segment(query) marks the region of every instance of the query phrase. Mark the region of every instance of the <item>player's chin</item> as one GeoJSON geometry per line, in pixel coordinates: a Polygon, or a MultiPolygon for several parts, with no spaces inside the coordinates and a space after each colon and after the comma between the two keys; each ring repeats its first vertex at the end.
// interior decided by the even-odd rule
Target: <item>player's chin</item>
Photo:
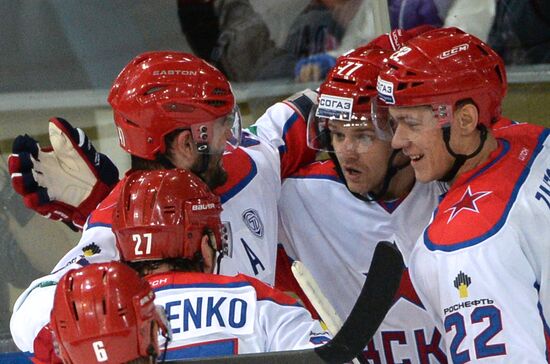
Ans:
{"type": "Polygon", "coordinates": [[[361,195],[366,195],[369,193],[370,189],[370,184],[362,181],[356,182],[351,181],[347,181],[347,185],[349,190],[354,193],[361,195]]]}
{"type": "Polygon", "coordinates": [[[212,163],[210,167],[203,177],[210,189],[214,189],[223,185],[227,182],[228,176],[227,172],[223,166],[223,163],[219,160],[212,163]]]}
{"type": "Polygon", "coordinates": [[[416,181],[424,183],[427,183],[438,179],[442,177],[437,175],[428,169],[418,165],[413,167],[416,181]]]}

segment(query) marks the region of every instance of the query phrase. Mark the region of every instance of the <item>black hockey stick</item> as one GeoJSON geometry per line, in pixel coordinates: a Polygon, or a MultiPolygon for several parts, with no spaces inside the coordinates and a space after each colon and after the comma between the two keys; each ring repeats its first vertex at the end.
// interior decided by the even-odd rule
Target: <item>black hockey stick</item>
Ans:
{"type": "Polygon", "coordinates": [[[391,306],[400,282],[404,266],[402,257],[395,244],[385,241],[380,241],[376,247],[366,280],[359,296],[350,314],[340,330],[330,342],[314,349],[275,352],[255,354],[247,354],[210,358],[202,358],[176,362],[178,363],[234,363],[243,364],[250,363],[273,364],[301,363],[305,364],[328,363],[344,363],[350,361],[360,354],[377,330],[391,306]]]}

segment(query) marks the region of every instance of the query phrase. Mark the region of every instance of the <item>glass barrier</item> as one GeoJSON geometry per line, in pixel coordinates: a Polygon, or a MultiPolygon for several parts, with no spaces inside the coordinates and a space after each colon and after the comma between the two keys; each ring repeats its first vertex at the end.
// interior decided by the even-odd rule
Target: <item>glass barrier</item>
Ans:
{"type": "Polygon", "coordinates": [[[89,1],[84,4],[46,0],[41,1],[23,0],[14,3],[8,0],[0,0],[6,17],[0,25],[0,32],[6,36],[2,42],[3,56],[0,60],[1,73],[0,92],[21,92],[90,89],[108,89],[113,79],[127,61],[140,52],[167,49],[192,52],[210,61],[224,72],[234,82],[246,82],[277,78],[285,78],[303,81],[322,80],[338,55],[368,42],[383,32],[398,28],[408,29],[420,25],[457,26],[487,42],[497,50],[509,65],[550,63],[550,1],[480,0],[473,3],[469,0],[435,0],[417,1],[389,0],[386,5],[383,0],[281,0],[276,2],[265,0],[187,0],[155,2],[124,0],[115,2],[89,1]]]}

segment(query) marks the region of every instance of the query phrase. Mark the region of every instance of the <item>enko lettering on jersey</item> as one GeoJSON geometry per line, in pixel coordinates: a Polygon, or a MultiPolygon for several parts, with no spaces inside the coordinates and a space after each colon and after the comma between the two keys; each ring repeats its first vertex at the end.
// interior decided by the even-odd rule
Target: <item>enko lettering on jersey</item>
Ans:
{"type": "Polygon", "coordinates": [[[230,335],[241,335],[252,334],[254,326],[254,320],[256,308],[256,297],[252,287],[240,287],[225,291],[209,288],[191,288],[183,288],[157,292],[156,304],[161,304],[165,309],[167,317],[170,323],[174,340],[190,340],[197,337],[212,334],[226,333],[230,335]]]}

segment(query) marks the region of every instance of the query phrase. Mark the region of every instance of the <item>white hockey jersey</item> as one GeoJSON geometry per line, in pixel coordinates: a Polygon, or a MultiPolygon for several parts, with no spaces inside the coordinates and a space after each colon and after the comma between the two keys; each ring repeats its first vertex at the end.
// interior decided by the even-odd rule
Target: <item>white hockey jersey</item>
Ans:
{"type": "Polygon", "coordinates": [[[294,299],[256,279],[242,275],[233,277],[199,273],[170,272],[153,275],[146,277],[156,294],[155,303],[164,306],[172,331],[172,340],[169,344],[166,356],[166,360],[178,360],[191,358],[302,349],[308,349],[322,344],[330,340],[330,336],[321,326],[318,320],[313,320],[309,312],[294,299]]]}
{"type": "MultiPolygon", "coordinates": [[[[228,173],[228,181],[214,192],[220,196],[223,208],[221,219],[231,223],[233,245],[230,256],[222,259],[220,274],[229,275],[242,273],[255,277],[269,284],[274,284],[277,246],[277,201],[280,194],[281,178],[292,173],[299,166],[315,159],[315,152],[307,148],[305,136],[306,124],[303,115],[307,115],[312,104],[311,100],[304,95],[294,99],[275,104],[247,131],[243,132],[241,146],[233,151],[224,153],[223,164],[228,173]]],[[[49,320],[56,283],[67,270],[80,267],[88,264],[120,259],[111,228],[112,213],[117,200],[121,183],[119,183],[111,193],[89,217],[79,243],[62,258],[50,275],[34,280],[16,301],[10,323],[11,334],[17,346],[23,351],[33,352],[33,339],[49,320]]]]}
{"type": "Polygon", "coordinates": [[[435,211],[431,222],[424,232],[411,256],[411,277],[427,309],[433,316],[440,331],[444,333],[448,357],[454,363],[544,363],[548,361],[550,331],[548,324],[550,309],[550,149],[549,130],[538,126],[519,124],[494,131],[499,146],[482,165],[458,177],[435,211]]]}
{"type": "MultiPolygon", "coordinates": [[[[312,163],[284,181],[279,205],[280,223],[280,239],[290,259],[301,260],[310,271],[324,294],[343,320],[348,316],[363,286],[377,242],[382,240],[396,241],[407,263],[414,244],[427,223],[443,189],[437,184],[416,184],[406,198],[390,203],[365,202],[353,196],[339,177],[332,161],[312,163]]],[[[407,271],[405,271],[395,302],[364,354],[370,363],[446,363],[440,331],[437,330],[412,287],[407,271]]]]}

